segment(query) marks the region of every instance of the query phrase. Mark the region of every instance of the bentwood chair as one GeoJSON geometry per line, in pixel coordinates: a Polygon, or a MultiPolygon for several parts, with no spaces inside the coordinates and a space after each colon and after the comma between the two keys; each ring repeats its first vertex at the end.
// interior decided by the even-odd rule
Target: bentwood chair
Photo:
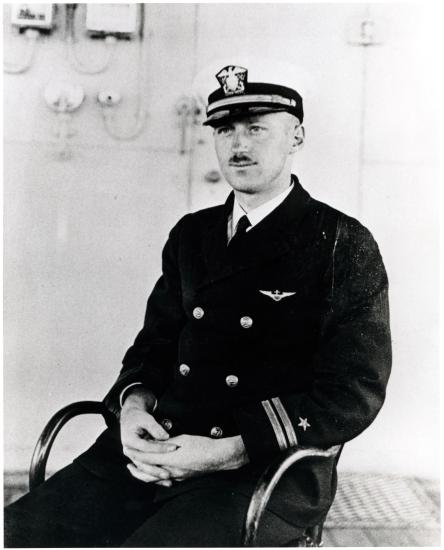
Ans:
{"type": "MultiPolygon", "coordinates": [[[[308,457],[327,458],[337,454],[340,446],[335,446],[325,450],[314,448],[302,448],[290,449],[280,455],[268,466],[260,478],[251,499],[243,528],[242,538],[243,546],[256,547],[256,539],[262,516],[273,491],[280,479],[293,464],[308,457]]],[[[57,435],[63,426],[74,417],[85,414],[101,414],[108,425],[116,419],[102,402],[92,401],[82,401],[73,403],[59,410],[49,421],[42,432],[38,440],[32,456],[29,479],[29,485],[30,491],[45,481],[46,467],[50,451],[57,435]]],[[[307,527],[302,537],[290,542],[286,546],[299,547],[317,547],[322,546],[322,535],[323,521],[315,526],[307,527]]]]}

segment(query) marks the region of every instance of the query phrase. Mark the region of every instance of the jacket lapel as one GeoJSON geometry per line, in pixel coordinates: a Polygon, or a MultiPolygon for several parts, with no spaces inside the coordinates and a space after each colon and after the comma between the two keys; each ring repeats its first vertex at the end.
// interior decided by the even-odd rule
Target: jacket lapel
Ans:
{"type": "Polygon", "coordinates": [[[208,232],[204,241],[203,251],[208,273],[208,280],[203,284],[212,283],[245,269],[251,268],[272,260],[288,252],[297,244],[297,229],[305,214],[311,197],[302,187],[297,178],[293,176],[294,188],[285,200],[262,221],[245,234],[242,244],[234,250],[230,249],[227,245],[227,230],[228,218],[233,208],[234,194],[230,194],[223,208],[219,212],[214,224],[208,232]]]}
{"type": "Polygon", "coordinates": [[[204,284],[211,283],[219,279],[229,276],[232,272],[232,261],[228,251],[227,242],[227,229],[229,216],[232,211],[234,200],[234,193],[231,191],[223,208],[218,211],[213,224],[207,232],[203,242],[203,256],[207,267],[208,279],[204,284]]]}

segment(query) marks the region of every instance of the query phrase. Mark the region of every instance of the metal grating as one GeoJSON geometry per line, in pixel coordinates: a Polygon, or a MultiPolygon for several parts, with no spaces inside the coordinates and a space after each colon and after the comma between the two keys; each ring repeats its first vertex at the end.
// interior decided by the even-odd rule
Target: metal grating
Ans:
{"type": "MultiPolygon", "coordinates": [[[[416,530],[439,529],[440,523],[439,486],[437,482],[430,482],[420,479],[378,474],[366,474],[351,472],[339,473],[338,491],[333,505],[327,517],[325,527],[337,529],[370,529],[388,530],[393,529],[416,530]]],[[[6,505],[15,500],[27,491],[27,473],[23,472],[5,474],[4,504],[6,505]]]]}
{"type": "Polygon", "coordinates": [[[381,474],[367,474],[347,472],[339,475],[337,496],[326,520],[325,527],[356,528],[409,528],[420,527],[426,529],[435,529],[440,527],[440,508],[436,494],[431,495],[421,480],[381,474]]]}

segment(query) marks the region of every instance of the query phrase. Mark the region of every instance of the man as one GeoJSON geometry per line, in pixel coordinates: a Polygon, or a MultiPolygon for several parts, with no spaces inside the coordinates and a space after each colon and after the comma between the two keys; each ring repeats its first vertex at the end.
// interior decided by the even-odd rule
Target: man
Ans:
{"type": "MultiPolygon", "coordinates": [[[[304,143],[302,98],[294,87],[250,77],[247,66],[227,65],[216,74],[220,86],[209,96],[206,123],[214,128],[215,147],[222,172],[233,189],[225,205],[186,215],[172,230],[163,252],[163,272],[148,301],[144,326],[124,358],[122,372],[104,400],[117,419],[86,453],[30,494],[8,508],[6,528],[7,546],[239,546],[241,528],[254,486],[267,463],[289,447],[341,445],[359,434],[372,422],[383,403],[391,359],[386,273],[373,236],[359,222],[310,197],[291,172],[294,154],[304,143]]],[[[325,517],[334,497],[338,456],[322,462],[308,461],[292,469],[277,488],[270,501],[259,536],[260,545],[282,546],[325,517]]]]}

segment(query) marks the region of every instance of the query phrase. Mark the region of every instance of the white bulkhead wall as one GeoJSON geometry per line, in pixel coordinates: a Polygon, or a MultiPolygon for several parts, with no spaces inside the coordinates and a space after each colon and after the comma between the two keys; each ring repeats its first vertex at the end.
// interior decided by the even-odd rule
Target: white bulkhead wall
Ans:
{"type": "MultiPolygon", "coordinates": [[[[218,168],[212,145],[211,129],[197,129],[184,154],[180,154],[180,122],[176,112],[177,102],[188,92],[195,73],[214,58],[236,52],[288,59],[312,71],[317,93],[305,99],[307,140],[305,148],[295,157],[294,170],[311,194],[360,219],[372,230],[380,245],[390,277],[394,354],[394,369],[385,407],[371,428],[344,449],[341,468],[437,476],[437,448],[429,420],[437,414],[437,373],[436,302],[437,276],[436,145],[433,127],[434,99],[428,68],[431,47],[425,38],[428,20],[420,6],[340,4],[147,4],[145,38],[146,75],[142,98],[148,114],[146,128],[134,141],[117,141],[105,132],[95,96],[102,89],[115,89],[124,97],[114,116],[123,129],[133,116],[137,41],[119,41],[108,70],[98,75],[79,75],[66,59],[63,20],[59,11],[56,32],[41,39],[31,70],[21,75],[4,75],[5,204],[5,468],[27,469],[35,439],[51,414],[71,401],[102,398],[118,373],[122,356],[141,326],[147,295],[159,274],[161,249],[170,228],[183,213],[223,201],[229,188],[223,182],[208,183],[204,176],[218,168]],[[54,153],[54,116],[43,100],[43,88],[54,77],[83,85],[87,100],[72,117],[71,158],[62,162],[54,153]],[[382,45],[364,48],[347,44],[347,24],[362,17],[385,23],[382,45]]],[[[85,418],[73,421],[55,447],[52,468],[67,462],[92,442],[101,422],[85,418]]],[[[79,56],[101,58],[104,43],[81,35],[81,13],[78,14],[79,56]]],[[[5,58],[19,57],[24,38],[11,33],[5,7],[5,58]]]]}

